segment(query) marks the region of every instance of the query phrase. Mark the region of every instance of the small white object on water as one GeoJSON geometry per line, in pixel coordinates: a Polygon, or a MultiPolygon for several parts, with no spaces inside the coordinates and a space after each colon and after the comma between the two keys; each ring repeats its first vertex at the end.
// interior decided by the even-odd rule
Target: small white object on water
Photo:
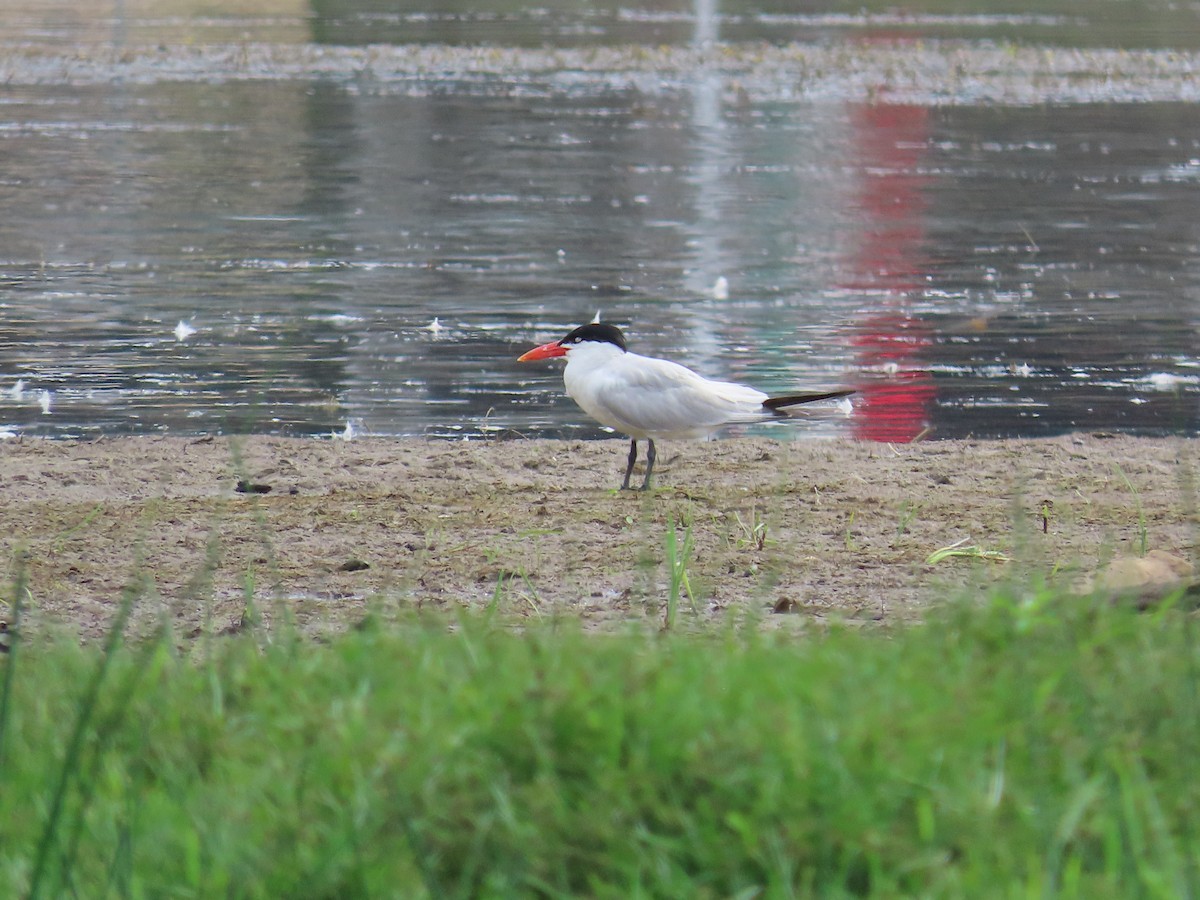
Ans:
{"type": "Polygon", "coordinates": [[[836,402],[837,409],[845,416],[849,417],[854,412],[854,407],[849,397],[843,397],[836,402]]]}
{"type": "Polygon", "coordinates": [[[306,317],[312,321],[324,321],[339,327],[347,327],[362,321],[361,317],[348,314],[336,313],[325,315],[313,315],[306,317]]]}
{"type": "Polygon", "coordinates": [[[358,433],[351,421],[347,420],[344,430],[341,432],[335,432],[330,435],[335,440],[342,440],[348,442],[352,441],[357,437],[358,433]]]}
{"type": "Polygon", "coordinates": [[[9,392],[11,399],[15,401],[19,401],[23,400],[25,392],[25,381],[20,379],[10,388],[9,392]]]}
{"type": "Polygon", "coordinates": [[[39,402],[43,414],[50,414],[53,401],[53,393],[48,390],[42,390],[39,395],[39,402]]]}
{"type": "Polygon", "coordinates": [[[1175,390],[1185,383],[1186,379],[1175,374],[1163,372],[1149,374],[1144,381],[1153,389],[1159,391],[1171,391],[1175,390]]]}
{"type": "Polygon", "coordinates": [[[177,342],[183,342],[196,333],[196,329],[189,323],[180,319],[173,332],[177,342]]]}
{"type": "Polygon", "coordinates": [[[601,322],[601,313],[602,311],[598,309],[592,321],[592,324],[597,324],[601,322]]]}
{"type": "Polygon", "coordinates": [[[729,297],[729,282],[725,276],[719,276],[714,283],[711,292],[714,299],[721,300],[727,300],[729,297]]]}
{"type": "Polygon", "coordinates": [[[425,327],[425,330],[429,332],[436,337],[446,330],[446,327],[441,324],[439,318],[435,316],[431,323],[425,327]]]}

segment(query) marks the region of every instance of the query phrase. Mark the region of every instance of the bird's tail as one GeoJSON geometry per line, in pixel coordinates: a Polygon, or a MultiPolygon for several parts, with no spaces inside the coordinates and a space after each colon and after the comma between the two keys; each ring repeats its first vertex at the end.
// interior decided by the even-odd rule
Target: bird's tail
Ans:
{"type": "Polygon", "coordinates": [[[788,408],[796,406],[824,400],[835,399],[851,395],[856,392],[851,389],[844,389],[829,392],[789,395],[769,398],[762,403],[763,407],[778,415],[788,415],[788,408]]]}

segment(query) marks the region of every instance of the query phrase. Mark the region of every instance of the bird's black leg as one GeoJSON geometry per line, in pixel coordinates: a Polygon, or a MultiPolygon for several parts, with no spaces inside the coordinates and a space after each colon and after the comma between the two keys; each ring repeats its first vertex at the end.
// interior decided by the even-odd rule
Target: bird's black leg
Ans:
{"type": "Polygon", "coordinates": [[[650,488],[652,472],[656,456],[656,449],[653,439],[648,439],[646,475],[641,489],[644,491],[650,488]]]}
{"type": "Polygon", "coordinates": [[[631,440],[630,449],[627,465],[621,490],[629,489],[630,477],[637,458],[637,444],[636,440],[631,440]]]}

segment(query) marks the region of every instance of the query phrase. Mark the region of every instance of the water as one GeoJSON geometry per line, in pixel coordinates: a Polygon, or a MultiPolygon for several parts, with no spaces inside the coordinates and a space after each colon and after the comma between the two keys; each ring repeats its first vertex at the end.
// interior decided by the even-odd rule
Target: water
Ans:
{"type": "MultiPolygon", "coordinates": [[[[517,354],[603,312],[641,352],[670,354],[711,376],[744,380],[771,392],[853,385],[862,393],[851,417],[825,417],[801,434],[848,433],[875,439],[1045,434],[1078,429],[1194,434],[1200,426],[1197,322],[1200,276],[1200,111],[1186,53],[1105,54],[1118,32],[1079,6],[1034,16],[934,15],[904,21],[829,10],[798,16],[764,8],[539,6],[535,11],[461,15],[424,7],[278,3],[249,15],[155,17],[128,3],[123,14],[34,5],[9,11],[0,130],[0,430],[39,435],[229,431],[323,434],[354,428],[379,435],[599,435],[565,397],[555,368],[515,364],[517,354]],[[1091,48],[1086,55],[993,43],[1019,38],[1091,48]],[[1066,71],[1081,59],[1124,68],[1114,77],[1066,71]]],[[[1141,47],[1195,46],[1197,13],[1164,8],[1120,33],[1141,47]]]]}

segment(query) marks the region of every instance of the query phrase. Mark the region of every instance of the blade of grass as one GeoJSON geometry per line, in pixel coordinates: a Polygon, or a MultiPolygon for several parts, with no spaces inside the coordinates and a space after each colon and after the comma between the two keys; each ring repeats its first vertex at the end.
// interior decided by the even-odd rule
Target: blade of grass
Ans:
{"type": "Polygon", "coordinates": [[[694,549],[694,533],[690,520],[686,525],[682,547],[679,543],[677,526],[673,517],[666,536],[666,559],[668,567],[669,583],[668,603],[664,621],[664,629],[668,630],[674,627],[681,595],[686,592],[693,612],[698,612],[687,571],[694,549]]]}
{"type": "Polygon", "coordinates": [[[1139,533],[1139,556],[1145,556],[1147,552],[1148,541],[1147,522],[1140,494],[1120,465],[1114,462],[1114,468],[1133,496],[1138,519],[1139,533]]]}
{"type": "Polygon", "coordinates": [[[14,557],[13,600],[11,605],[13,621],[9,623],[9,643],[3,681],[0,691],[0,774],[4,769],[4,763],[7,728],[11,709],[11,697],[21,639],[21,620],[24,607],[24,598],[28,590],[28,574],[23,551],[18,550],[14,557]]]}
{"type": "Polygon", "coordinates": [[[135,576],[122,592],[121,599],[99,659],[77,707],[77,712],[58,775],[48,814],[36,850],[30,879],[29,900],[34,900],[42,894],[51,852],[57,839],[67,795],[74,777],[78,772],[80,759],[88,727],[97,708],[100,691],[118,648],[122,645],[124,629],[137,599],[143,593],[143,577],[135,576]]]}
{"type": "Polygon", "coordinates": [[[61,860],[60,867],[69,884],[72,879],[80,841],[84,828],[85,814],[98,784],[105,751],[124,723],[138,687],[145,675],[151,670],[153,657],[167,648],[168,627],[163,623],[157,636],[143,643],[140,648],[126,678],[114,691],[110,710],[93,728],[88,742],[91,756],[85,771],[79,779],[78,802],[61,860]]]}

